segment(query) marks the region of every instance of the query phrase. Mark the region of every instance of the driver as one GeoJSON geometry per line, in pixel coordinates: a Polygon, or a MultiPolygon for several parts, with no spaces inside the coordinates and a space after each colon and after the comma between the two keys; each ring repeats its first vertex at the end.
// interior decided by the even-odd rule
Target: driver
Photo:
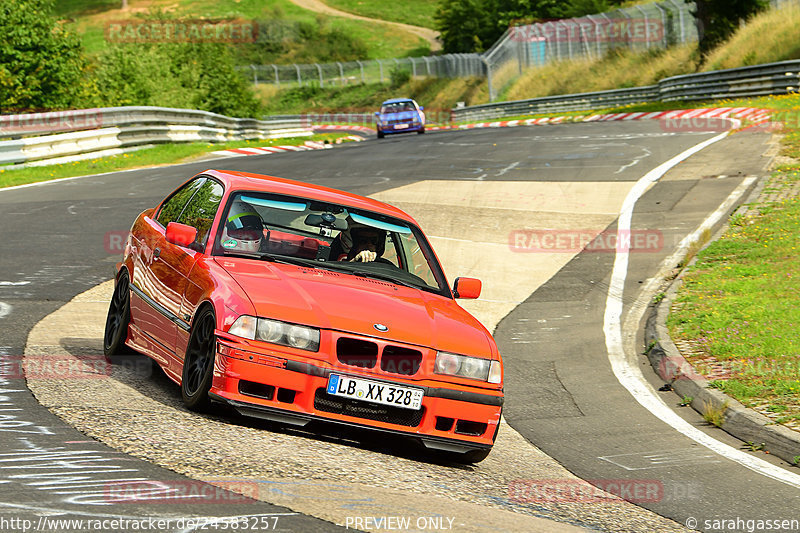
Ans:
{"type": "Polygon", "coordinates": [[[348,229],[341,232],[331,245],[331,256],[334,260],[354,262],[366,262],[378,260],[385,251],[386,241],[386,231],[357,223],[348,217],[348,229]]]}
{"type": "Polygon", "coordinates": [[[259,252],[263,235],[264,226],[262,219],[256,210],[249,204],[237,198],[232,204],[224,228],[222,238],[222,247],[229,250],[253,253],[259,252]]]}
{"type": "Polygon", "coordinates": [[[347,260],[351,262],[369,262],[374,261],[382,255],[385,249],[386,231],[367,226],[356,226],[350,230],[353,244],[347,255],[347,260]]]}

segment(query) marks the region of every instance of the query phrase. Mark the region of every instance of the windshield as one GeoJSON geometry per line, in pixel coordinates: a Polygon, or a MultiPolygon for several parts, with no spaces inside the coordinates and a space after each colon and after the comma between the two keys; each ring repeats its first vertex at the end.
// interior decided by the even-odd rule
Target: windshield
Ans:
{"type": "Polygon", "coordinates": [[[414,104],[410,101],[403,102],[398,102],[386,103],[382,105],[381,110],[381,114],[389,114],[401,112],[411,111],[415,110],[414,104]]]}
{"type": "Polygon", "coordinates": [[[416,226],[392,217],[346,206],[302,198],[254,192],[234,193],[228,203],[216,239],[213,254],[220,255],[238,256],[328,269],[388,281],[450,296],[445,278],[425,238],[416,226]]]}

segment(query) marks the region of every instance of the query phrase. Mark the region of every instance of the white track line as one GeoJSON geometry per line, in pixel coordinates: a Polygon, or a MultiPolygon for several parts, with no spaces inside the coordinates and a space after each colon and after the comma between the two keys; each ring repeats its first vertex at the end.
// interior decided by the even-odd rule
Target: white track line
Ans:
{"type": "MultiPolygon", "coordinates": [[[[736,462],[758,473],[786,484],[800,488],[800,476],[718,441],[685,421],[663,402],[643,376],[639,367],[628,362],[623,341],[621,320],[623,311],[623,296],[628,266],[629,252],[617,252],[615,259],[605,308],[604,327],[608,357],[615,375],[619,381],[643,407],[682,434],[720,455],[736,462]]],[[[619,236],[630,232],[632,215],[636,203],[650,185],[662,177],[667,171],[704,148],[725,138],[729,132],[725,132],[692,147],[650,171],[637,182],[624,201],[618,223],[619,236]]],[[[716,211],[709,216],[700,228],[682,241],[674,256],[680,253],[696,235],[720,219],[731,205],[742,195],[751,181],[741,184],[716,211]]]]}

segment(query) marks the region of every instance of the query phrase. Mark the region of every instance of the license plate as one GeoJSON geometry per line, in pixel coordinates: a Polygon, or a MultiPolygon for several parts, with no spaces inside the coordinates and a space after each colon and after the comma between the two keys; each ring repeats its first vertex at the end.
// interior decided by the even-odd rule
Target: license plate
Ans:
{"type": "Polygon", "coordinates": [[[407,124],[396,124],[395,126],[394,124],[394,129],[405,129],[409,127],[409,125],[407,124]]]}
{"type": "Polygon", "coordinates": [[[357,378],[335,374],[330,374],[327,389],[328,394],[385,405],[416,410],[421,408],[424,394],[421,389],[357,378]]]}

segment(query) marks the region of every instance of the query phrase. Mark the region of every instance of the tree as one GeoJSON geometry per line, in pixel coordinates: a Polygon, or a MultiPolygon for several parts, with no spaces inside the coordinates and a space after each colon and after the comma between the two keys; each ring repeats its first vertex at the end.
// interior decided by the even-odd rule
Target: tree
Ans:
{"type": "Polygon", "coordinates": [[[700,35],[699,50],[704,57],[716,46],[728,38],[740,26],[740,21],[745,20],[769,6],[768,0],[696,0],[696,15],[698,20],[700,35]]]}
{"type": "Polygon", "coordinates": [[[469,52],[482,52],[488,44],[498,37],[495,18],[493,20],[493,12],[487,2],[480,0],[442,0],[440,5],[435,15],[436,26],[440,33],[444,52],[450,53],[469,52]]]}
{"type": "Polygon", "coordinates": [[[483,52],[495,42],[511,26],[555,19],[577,17],[609,10],[621,4],[625,0],[572,0],[567,2],[558,0],[441,0],[435,19],[437,28],[440,32],[444,51],[449,53],[464,52],[483,52]]]}
{"type": "Polygon", "coordinates": [[[229,47],[221,43],[122,43],[109,46],[97,59],[96,83],[104,106],[146,105],[198,109],[232,116],[245,117],[259,116],[260,106],[251,89],[249,81],[237,70],[229,47]]]}
{"type": "Polygon", "coordinates": [[[78,37],[62,28],[51,14],[51,4],[49,0],[0,0],[0,81],[0,111],[26,111],[48,109],[63,109],[73,107],[80,102],[87,64],[78,37]]]}

